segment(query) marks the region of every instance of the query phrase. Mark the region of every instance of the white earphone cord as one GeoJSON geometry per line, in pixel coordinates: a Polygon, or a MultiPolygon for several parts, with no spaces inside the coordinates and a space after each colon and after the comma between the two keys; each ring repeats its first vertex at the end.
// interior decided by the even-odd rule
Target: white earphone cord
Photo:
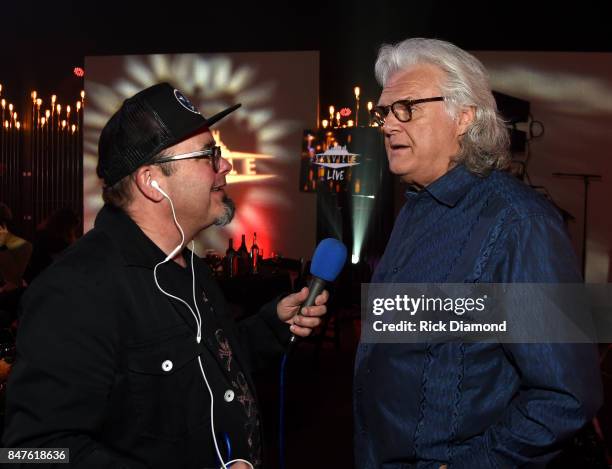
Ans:
{"type": "MultiPolygon", "coordinates": [[[[195,244],[192,239],[191,246],[192,249],[191,256],[192,289],[194,305],[197,311],[197,315],[188,303],[182,299],[165,291],[159,284],[157,277],[157,268],[161,265],[171,260],[183,247],[185,240],[184,232],[177,219],[173,203],[170,197],[159,186],[156,181],[152,181],[151,185],[156,189],[169,201],[171,208],[174,221],[181,235],[181,242],[164,260],[155,265],[154,270],[154,280],[157,287],[164,295],[180,302],[188,308],[194,318],[196,325],[196,338],[198,345],[201,341],[201,337],[202,321],[200,312],[196,301],[195,284],[194,258],[195,244]]],[[[217,456],[221,464],[222,469],[228,469],[227,466],[237,462],[243,462],[249,465],[251,469],[255,469],[249,461],[242,459],[234,459],[225,463],[219,449],[214,426],[214,398],[212,390],[206,377],[200,356],[198,355],[198,361],[202,376],[209,393],[211,401],[210,408],[212,436],[217,456]]]]}

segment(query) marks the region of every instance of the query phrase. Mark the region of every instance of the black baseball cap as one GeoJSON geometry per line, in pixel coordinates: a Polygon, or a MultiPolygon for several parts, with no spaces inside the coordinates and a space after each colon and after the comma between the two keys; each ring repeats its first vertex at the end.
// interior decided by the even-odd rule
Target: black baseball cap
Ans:
{"type": "Polygon", "coordinates": [[[241,104],[234,105],[206,119],[180,91],[167,83],[160,83],[145,89],[125,100],[120,108],[109,120],[102,130],[99,140],[97,174],[103,179],[106,186],[111,186],[143,165],[151,161],[153,157],[166,148],[172,146],[202,130],[209,127],[238,108],[241,104]]]}

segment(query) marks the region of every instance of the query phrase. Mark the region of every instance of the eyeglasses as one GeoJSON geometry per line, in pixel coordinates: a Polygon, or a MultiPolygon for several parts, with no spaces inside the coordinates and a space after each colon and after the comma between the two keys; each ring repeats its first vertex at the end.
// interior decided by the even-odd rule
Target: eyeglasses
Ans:
{"type": "Polygon", "coordinates": [[[415,105],[428,102],[441,101],[445,100],[443,96],[434,97],[412,100],[399,100],[394,102],[390,105],[384,106],[376,106],[371,109],[370,114],[374,122],[379,126],[383,126],[386,118],[390,110],[391,110],[396,118],[401,122],[409,122],[412,118],[412,107],[415,105]]]}
{"type": "Polygon", "coordinates": [[[155,164],[158,164],[188,159],[210,159],[212,167],[215,173],[219,172],[220,166],[220,161],[222,156],[221,147],[217,146],[213,146],[205,150],[202,150],[178,155],[174,155],[167,157],[162,158],[156,161],[155,164]]]}

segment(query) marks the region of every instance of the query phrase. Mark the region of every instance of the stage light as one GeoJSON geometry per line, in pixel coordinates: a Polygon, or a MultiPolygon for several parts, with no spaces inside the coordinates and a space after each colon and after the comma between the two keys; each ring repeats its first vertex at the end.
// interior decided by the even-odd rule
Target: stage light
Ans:
{"type": "MultiPolygon", "coordinates": [[[[364,246],[370,223],[373,215],[375,204],[375,195],[367,195],[353,194],[353,204],[351,209],[351,213],[353,236],[353,258],[359,259],[361,255],[363,246],[364,246]]],[[[377,176],[368,174],[365,181],[359,181],[360,185],[365,183],[366,187],[371,186],[372,183],[366,180],[377,176]]]]}
{"type": "Polygon", "coordinates": [[[351,260],[352,264],[358,264],[359,262],[359,256],[356,254],[352,254],[351,260]]]}
{"type": "Polygon", "coordinates": [[[80,67],[75,67],[73,70],[74,75],[78,77],[83,77],[85,73],[84,69],[80,67]]]}

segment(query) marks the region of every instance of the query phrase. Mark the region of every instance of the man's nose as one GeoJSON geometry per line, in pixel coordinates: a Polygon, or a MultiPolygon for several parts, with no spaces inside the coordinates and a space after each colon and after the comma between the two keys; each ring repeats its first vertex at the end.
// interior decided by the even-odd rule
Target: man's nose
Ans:
{"type": "Polygon", "coordinates": [[[392,111],[389,111],[385,119],[383,124],[382,129],[385,134],[390,134],[399,129],[402,123],[398,120],[392,111]]]}
{"type": "Polygon", "coordinates": [[[221,175],[225,175],[229,173],[232,169],[232,165],[228,160],[223,157],[221,157],[219,163],[219,174],[221,175]]]}

